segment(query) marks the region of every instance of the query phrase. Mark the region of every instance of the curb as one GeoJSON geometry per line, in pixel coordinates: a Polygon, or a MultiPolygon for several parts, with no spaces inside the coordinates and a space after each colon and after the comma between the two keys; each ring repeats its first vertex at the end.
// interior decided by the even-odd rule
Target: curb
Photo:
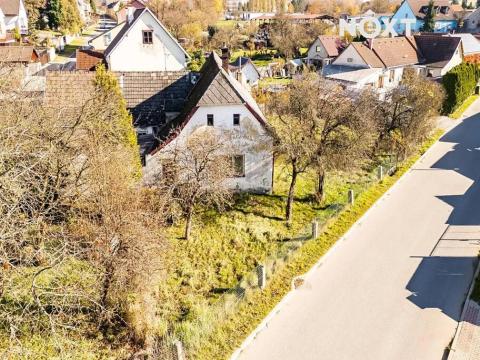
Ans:
{"type": "Polygon", "coordinates": [[[459,336],[463,327],[465,314],[466,312],[468,303],[470,300],[471,293],[472,293],[475,286],[475,281],[479,275],[480,269],[480,260],[479,258],[477,265],[466,299],[465,300],[459,322],[458,322],[454,338],[452,344],[450,348],[449,353],[447,360],[452,360],[455,354],[456,348],[458,342],[459,336]]]}
{"type": "MultiPolygon", "coordinates": [[[[339,246],[345,242],[352,231],[366,220],[368,216],[380,203],[382,201],[386,200],[404,179],[412,170],[415,166],[423,161],[425,157],[438,143],[443,136],[461,123],[463,119],[459,119],[450,125],[444,132],[427,150],[384,194],[379,198],[375,202],[347,231],[343,236],[339,238],[331,248],[312,266],[308,272],[300,276],[306,281],[316,269],[320,268],[339,246]]],[[[275,315],[279,313],[283,307],[293,295],[296,289],[292,289],[285,295],[254,330],[231,355],[230,360],[237,360],[242,352],[247,348],[264,329],[268,328],[268,323],[273,319],[275,315]]]]}

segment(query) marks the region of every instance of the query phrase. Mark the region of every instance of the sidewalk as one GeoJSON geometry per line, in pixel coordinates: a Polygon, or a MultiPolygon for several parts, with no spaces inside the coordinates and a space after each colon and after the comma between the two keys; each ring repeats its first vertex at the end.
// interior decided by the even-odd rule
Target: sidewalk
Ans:
{"type": "Polygon", "coordinates": [[[448,360],[476,360],[480,359],[480,306],[472,300],[467,300],[465,307],[463,320],[460,322],[456,337],[452,346],[448,360]]]}

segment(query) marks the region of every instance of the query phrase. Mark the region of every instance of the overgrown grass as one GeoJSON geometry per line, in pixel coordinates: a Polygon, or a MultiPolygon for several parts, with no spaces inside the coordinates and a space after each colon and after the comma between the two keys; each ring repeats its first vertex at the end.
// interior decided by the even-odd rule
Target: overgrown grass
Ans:
{"type": "Polygon", "coordinates": [[[228,357],[243,340],[272,309],[290,289],[292,279],[296,276],[301,275],[308,271],[328,250],[374,203],[383,194],[390,188],[441,135],[444,131],[437,131],[431,138],[422,145],[418,152],[403,163],[392,176],[388,176],[382,181],[376,183],[359,195],[353,206],[348,207],[337,216],[329,221],[324,231],[318,239],[309,241],[295,252],[286,264],[277,271],[263,291],[251,290],[245,294],[244,300],[239,303],[234,312],[231,312],[229,316],[218,324],[208,337],[201,342],[201,346],[196,347],[189,357],[193,359],[223,359],[228,357]]]}
{"type": "MultiPolygon", "coordinates": [[[[155,333],[160,336],[175,337],[183,341],[189,359],[220,359],[228,357],[231,353],[289,290],[292,277],[305,273],[337,240],[413,163],[442,133],[438,132],[416,154],[403,164],[393,176],[387,177],[380,183],[376,182],[372,172],[338,173],[327,176],[325,199],[320,205],[316,204],[311,197],[315,187],[315,177],[312,172],[299,177],[294,208],[294,219],[290,227],[284,222],[285,200],[289,182],[288,169],[278,162],[275,171],[275,186],[273,195],[239,195],[234,205],[225,211],[206,210],[195,219],[192,239],[187,242],[182,238],[184,224],[180,222],[168,230],[168,254],[164,281],[157,285],[157,310],[163,322],[155,324],[155,333]],[[255,268],[259,263],[267,266],[268,287],[262,292],[255,290],[255,268]],[[310,224],[315,217],[326,229],[318,239],[311,241],[310,224]],[[358,196],[353,207],[346,206],[348,189],[353,189],[358,196]]],[[[100,337],[89,331],[80,332],[53,341],[49,336],[35,336],[25,340],[23,353],[11,358],[34,359],[53,359],[57,358],[94,359],[123,358],[129,350],[128,345],[112,338],[112,347],[100,337]],[[60,347],[65,349],[63,353],[59,352],[60,347]]],[[[0,334],[0,352],[8,343],[8,333],[0,334]]],[[[69,281],[77,281],[79,274],[76,270],[69,281]]]]}
{"type": "Polygon", "coordinates": [[[473,102],[479,98],[479,95],[472,95],[464,101],[454,112],[450,114],[450,117],[454,119],[459,119],[468,108],[469,106],[473,104],[473,102]]]}
{"type": "Polygon", "coordinates": [[[290,78],[276,77],[272,78],[262,78],[259,82],[259,87],[266,87],[274,85],[279,85],[284,86],[288,85],[292,83],[292,79],[290,78]]]}

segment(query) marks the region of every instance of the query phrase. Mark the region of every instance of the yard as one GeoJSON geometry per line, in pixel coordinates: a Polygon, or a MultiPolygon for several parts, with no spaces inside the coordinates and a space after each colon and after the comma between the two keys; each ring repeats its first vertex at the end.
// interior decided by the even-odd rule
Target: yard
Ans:
{"type": "MultiPolygon", "coordinates": [[[[156,301],[157,311],[161,316],[161,322],[155,324],[157,334],[170,340],[180,338],[190,359],[214,359],[226,357],[253,328],[288,289],[292,275],[299,275],[309,268],[368,207],[405,172],[419,155],[414,155],[393,177],[387,176],[382,183],[377,181],[376,165],[367,170],[354,173],[331,173],[327,176],[324,202],[318,205],[313,201],[312,196],[316,180],[312,172],[300,177],[297,188],[293,223],[288,227],[283,219],[286,195],[289,183],[288,168],[276,160],[274,193],[270,195],[238,195],[233,205],[223,212],[207,208],[196,218],[191,241],[183,240],[183,224],[179,222],[167,230],[168,249],[166,254],[164,278],[159,282],[156,301]],[[269,284],[268,292],[256,292],[257,277],[255,271],[258,264],[265,265],[269,284]],[[317,240],[311,240],[311,221],[317,218],[321,226],[328,224],[328,230],[317,240]],[[358,200],[352,210],[347,206],[349,188],[355,191],[358,200]]],[[[37,353],[45,354],[45,359],[61,357],[57,350],[59,342],[68,349],[70,358],[89,359],[120,358],[127,353],[121,333],[110,334],[106,339],[100,337],[93,324],[84,326],[68,336],[54,341],[49,336],[29,338],[26,342],[33,359],[37,353]]],[[[74,283],[88,288],[88,282],[95,278],[95,274],[80,263],[65,264],[69,268],[53,272],[42,278],[43,282],[74,283]],[[67,278],[61,277],[61,273],[68,274],[67,278]]],[[[25,274],[10,291],[25,291],[28,287],[29,275],[25,274]]],[[[0,337],[0,348],[8,343],[7,336],[0,337]]],[[[172,349],[168,347],[162,358],[170,359],[172,349]]],[[[433,139],[423,147],[422,152],[432,143],[433,139]]]]}

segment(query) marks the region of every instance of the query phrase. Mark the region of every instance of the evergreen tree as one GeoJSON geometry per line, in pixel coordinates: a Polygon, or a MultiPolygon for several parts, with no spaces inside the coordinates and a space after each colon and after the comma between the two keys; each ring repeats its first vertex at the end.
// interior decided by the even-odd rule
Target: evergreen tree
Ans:
{"type": "Polygon", "coordinates": [[[464,9],[468,8],[467,0],[462,0],[462,8],[464,9]]]}
{"type": "Polygon", "coordinates": [[[45,13],[48,19],[48,25],[50,29],[56,29],[58,28],[60,24],[61,10],[61,0],[49,0],[47,3],[46,11],[45,13]]]}
{"type": "Polygon", "coordinates": [[[423,31],[428,32],[433,32],[435,28],[435,22],[434,18],[435,16],[434,1],[430,0],[428,4],[428,7],[427,12],[424,19],[423,31]]]}

